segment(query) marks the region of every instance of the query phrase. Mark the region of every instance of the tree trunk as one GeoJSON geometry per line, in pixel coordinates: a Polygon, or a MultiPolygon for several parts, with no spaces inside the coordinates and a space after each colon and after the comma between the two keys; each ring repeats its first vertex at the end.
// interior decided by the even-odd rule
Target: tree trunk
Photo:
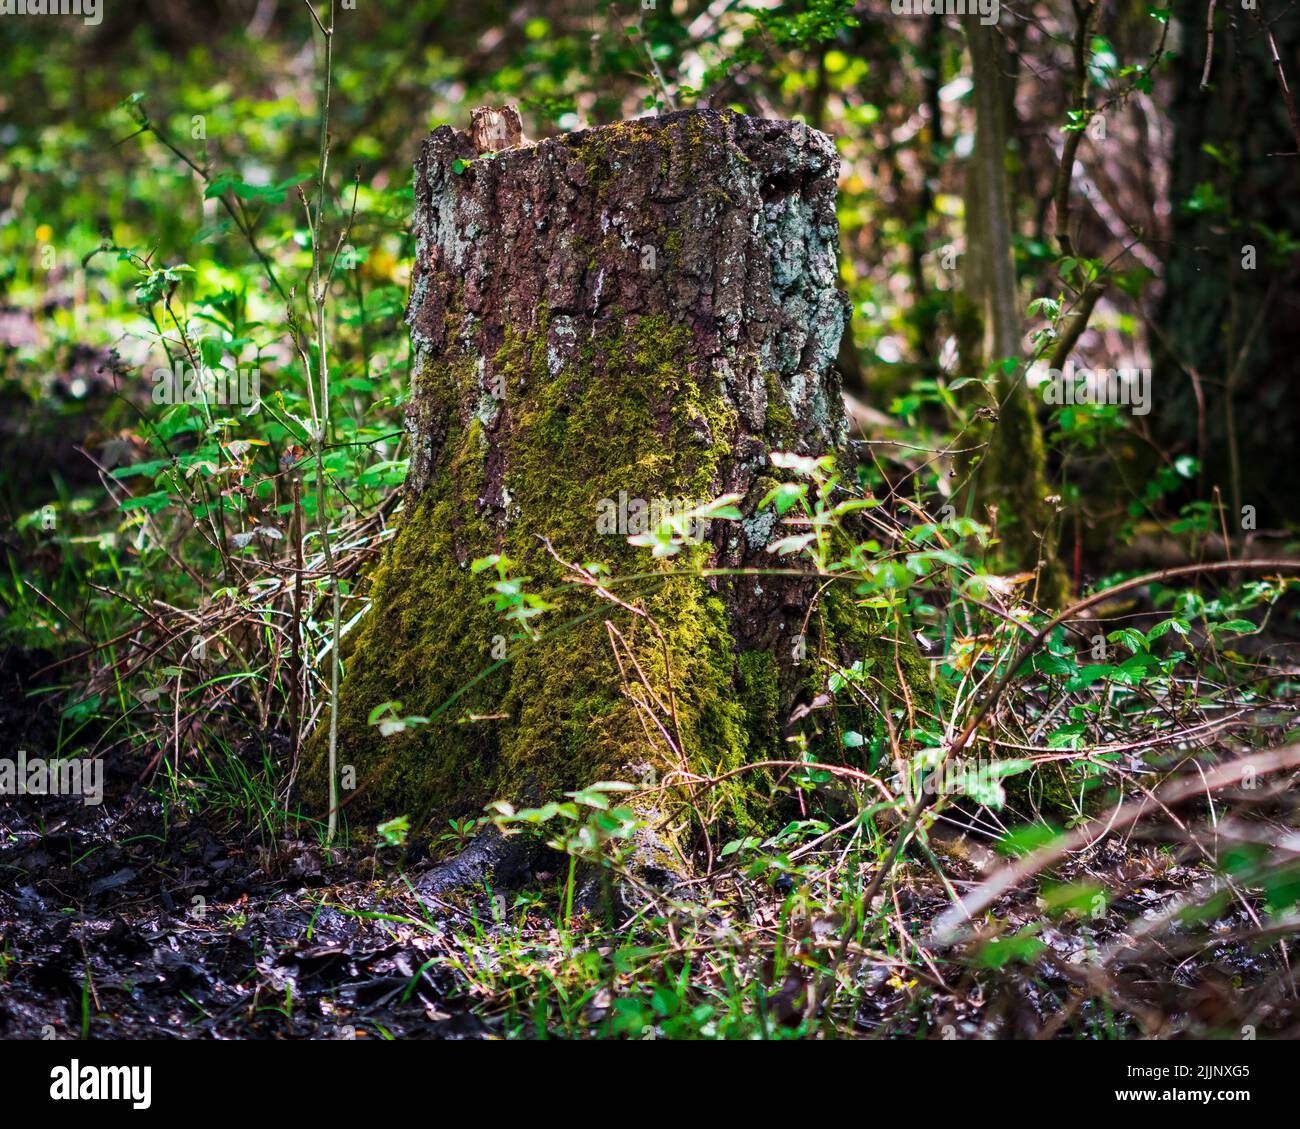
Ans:
{"type": "MultiPolygon", "coordinates": [[[[1003,72],[1006,62],[998,29],[969,16],[964,23],[972,61],[976,125],[975,151],[967,173],[966,254],[963,309],[968,324],[970,311],[981,311],[984,331],[983,365],[998,364],[1010,358],[1017,362],[1009,371],[1000,368],[992,385],[997,399],[996,422],[983,433],[988,445],[974,472],[971,486],[982,511],[976,517],[994,517],[999,535],[1013,557],[1023,568],[1040,571],[1036,599],[1045,606],[1062,606],[1067,595],[1064,569],[1056,557],[1056,515],[1047,482],[1046,455],[1034,399],[1025,382],[1019,295],[1013,256],[1013,218],[1005,163],[1007,102],[1003,72]]],[[[970,324],[963,326],[967,356],[971,353],[970,324]]]]}
{"type": "MultiPolygon", "coordinates": [[[[415,173],[417,260],[408,317],[414,344],[410,463],[402,525],[373,580],[373,608],[350,642],[340,713],[340,762],[356,771],[348,814],[427,818],[479,811],[487,799],[534,802],[604,778],[683,784],[683,773],[720,775],[749,761],[790,755],[783,726],[792,706],[821,692],[828,658],[845,663],[880,648],[879,627],[843,592],[809,576],[700,576],[699,568],[789,568],[765,549],[782,531],[758,503],[778,480],[768,455],[778,450],[817,456],[842,450],[846,425],[832,366],[848,315],[836,284],[836,152],[829,138],[798,123],[694,111],[613,125],[479,158],[465,134],[443,126],[426,141],[415,173]],[[711,521],[701,542],[664,561],[627,542],[656,504],[701,502],[737,493],[743,521],[711,521]],[[491,574],[470,567],[488,554],[502,554],[556,608],[534,619],[536,639],[484,602],[491,574]],[[371,709],[394,698],[432,722],[386,738],[366,722],[371,709]],[[570,583],[560,562],[607,565],[618,604],[570,583]]],[[[752,825],[770,796],[765,776],[743,771],[718,788],[668,787],[661,795],[690,799],[733,826],[752,825]]],[[[874,733],[874,721],[851,710],[845,727],[874,733]]]]}

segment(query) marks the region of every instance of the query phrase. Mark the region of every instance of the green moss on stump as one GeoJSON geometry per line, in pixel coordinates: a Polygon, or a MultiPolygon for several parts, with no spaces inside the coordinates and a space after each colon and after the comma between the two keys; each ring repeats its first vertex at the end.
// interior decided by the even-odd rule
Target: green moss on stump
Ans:
{"type": "MultiPolygon", "coordinates": [[[[662,780],[678,770],[713,777],[790,752],[782,726],[793,704],[823,690],[826,657],[845,664],[867,657],[888,677],[893,647],[846,592],[831,615],[821,595],[806,628],[801,625],[817,581],[700,576],[691,565],[782,565],[763,554],[774,522],[752,508],[776,481],[766,458],[775,449],[820,456],[843,436],[835,380],[826,372],[843,326],[843,301],[833,292],[835,148],[829,139],[802,126],[699,111],[579,133],[455,174],[470,142],[450,129],[435,131],[417,164],[417,261],[409,317],[415,349],[412,416],[415,446],[402,527],[373,578],[373,608],[348,642],[339,721],[339,758],[364,788],[346,807],[354,828],[403,813],[419,822],[478,812],[488,799],[534,802],[601,779],[662,780]],[[745,523],[664,563],[596,525],[601,499],[706,500],[733,489],[744,495],[745,523]],[[517,561],[514,573],[558,606],[536,621],[541,639],[509,638],[509,663],[498,664],[502,639],[518,629],[483,603],[490,584],[470,564],[492,553],[517,561]],[[614,577],[638,576],[614,589],[639,615],[564,584],[563,561],[603,563],[614,577]],[[396,699],[434,723],[387,739],[366,722],[375,705],[396,699]],[[681,742],[671,752],[626,690],[640,678],[681,742]],[[808,660],[797,663],[788,651],[793,632],[807,633],[808,660]],[[754,163],[774,170],[771,184],[753,172],[754,163]]],[[[770,823],[775,775],[746,770],[707,791],[687,786],[648,800],[670,828],[685,826],[680,805],[697,800],[727,830],[770,823]]],[[[324,807],[327,725],[311,741],[302,776],[308,804],[324,807]]]]}
{"type": "MultiPolygon", "coordinates": [[[[477,379],[472,365],[425,366],[417,375],[422,394],[442,402],[453,421],[445,441],[455,456],[417,502],[373,578],[373,608],[350,643],[339,723],[340,764],[352,764],[366,792],[365,807],[420,816],[476,811],[490,797],[539,798],[610,775],[638,778],[627,750],[643,748],[649,761],[664,755],[646,742],[638,712],[623,692],[604,620],[612,617],[637,655],[646,677],[665,701],[671,684],[684,747],[722,772],[743,762],[752,745],[751,716],[735,695],[736,658],[724,606],[697,577],[669,575],[682,558],[660,567],[663,574],[619,593],[646,610],[667,639],[669,660],[644,621],[589,598],[559,593],[540,642],[512,639],[510,669],[491,674],[462,695],[427,728],[385,738],[366,721],[373,706],[397,698],[408,714],[431,715],[462,687],[493,665],[492,642],[513,628],[482,603],[488,583],[470,570],[471,560],[497,551],[517,561],[537,593],[558,586],[563,572],[540,539],[544,537],[563,560],[605,562],[615,575],[655,570],[648,553],[632,549],[621,536],[596,536],[597,503],[625,491],[629,497],[706,499],[714,494],[715,472],[733,423],[720,391],[689,376],[686,331],[649,317],[585,345],[582,362],[553,379],[547,371],[546,330],[508,340],[494,362],[504,378],[511,422],[506,430],[506,521],[490,520],[482,505],[489,447],[477,419],[464,426],[454,419],[465,381],[477,379]],[[508,715],[502,720],[456,723],[469,715],[508,715]]],[[[320,797],[326,744],[323,726],[309,747],[308,796],[320,797]]],[[[737,781],[725,806],[740,819],[745,785],[737,781]]]]}
{"type": "MultiPolygon", "coordinates": [[[[618,536],[596,535],[597,502],[617,496],[706,500],[719,492],[718,469],[735,429],[734,414],[715,378],[689,362],[690,333],[657,317],[623,320],[582,345],[580,361],[548,371],[548,318],[534,334],[510,336],[493,361],[506,384],[503,427],[457,415],[481,377],[466,359],[422,366],[416,376],[422,397],[448,418],[442,470],[418,499],[373,578],[373,607],[349,641],[339,720],[339,764],[353,766],[364,793],[348,806],[350,816],[376,820],[404,813],[419,823],[478,812],[492,798],[531,803],[601,779],[662,779],[676,767],[711,776],[788,753],[782,730],[782,664],[769,652],[738,650],[723,600],[697,575],[680,575],[692,562],[704,563],[708,545],[694,546],[664,563],[618,536]],[[558,608],[541,618],[541,639],[511,638],[509,663],[494,670],[493,643],[514,627],[483,603],[489,583],[470,563],[493,552],[507,555],[558,608]],[[675,707],[685,765],[676,764],[625,694],[605,619],[619,629],[657,696],[675,707]],[[560,585],[563,571],[541,539],[564,561],[604,562],[615,576],[649,573],[648,579],[614,589],[621,598],[643,609],[663,633],[662,644],[646,620],[560,585]],[[385,738],[367,720],[376,704],[400,699],[404,713],[435,717],[428,726],[385,738]],[[485,505],[494,447],[504,443],[506,513],[485,505]]],[[[832,651],[844,660],[876,649],[884,676],[893,670],[891,652],[846,592],[824,598],[826,645],[810,643],[810,654],[832,651]]],[[[770,774],[754,772],[734,776],[703,796],[709,817],[730,829],[748,830],[771,820],[770,774]]],[[[326,726],[322,725],[310,744],[304,780],[309,801],[325,803],[326,726]]],[[[689,788],[667,793],[664,823],[680,826],[689,788]]],[[[811,661],[797,668],[810,685],[822,676],[811,661]]],[[[821,616],[810,627],[821,638],[821,616]]]]}

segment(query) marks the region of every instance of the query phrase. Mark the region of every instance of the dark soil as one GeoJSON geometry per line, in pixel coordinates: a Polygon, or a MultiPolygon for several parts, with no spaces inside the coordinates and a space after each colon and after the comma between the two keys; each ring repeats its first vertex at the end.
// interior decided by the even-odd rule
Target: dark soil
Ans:
{"type": "MultiPolygon", "coordinates": [[[[332,863],[312,843],[281,844],[273,855],[241,829],[221,829],[204,816],[183,820],[141,786],[135,770],[107,757],[103,804],[84,807],[79,797],[5,796],[0,804],[0,1038],[257,1038],[482,1037],[490,1032],[479,1020],[445,1002],[451,986],[444,971],[424,968],[438,950],[438,919],[456,911],[417,898],[396,874],[361,852],[336,852],[332,863]],[[362,913],[412,914],[429,922],[428,930],[367,919],[362,913]]],[[[55,748],[59,724],[54,710],[27,696],[48,656],[9,651],[0,658],[0,742],[9,753],[55,748]]]]}

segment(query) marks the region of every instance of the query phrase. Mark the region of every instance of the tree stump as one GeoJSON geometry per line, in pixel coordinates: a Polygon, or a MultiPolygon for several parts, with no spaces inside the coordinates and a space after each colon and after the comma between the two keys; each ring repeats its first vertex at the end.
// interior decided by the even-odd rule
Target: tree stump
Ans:
{"type": "MultiPolygon", "coordinates": [[[[688,799],[732,827],[753,827],[772,802],[767,774],[743,771],[712,787],[677,788],[689,774],[719,776],[752,761],[789,756],[784,727],[791,708],[824,688],[827,658],[848,663],[878,646],[878,628],[846,592],[808,575],[701,576],[699,569],[791,568],[765,548],[785,531],[758,503],[779,479],[768,456],[779,451],[815,456],[844,451],[846,430],[834,360],[847,319],[847,299],[837,287],[836,151],[830,138],[799,123],[699,110],[611,125],[481,157],[466,134],[444,126],[427,138],[415,170],[417,254],[408,318],[415,350],[409,423],[412,447],[401,527],[373,579],[373,608],[348,642],[339,720],[339,763],[353,769],[357,791],[340,793],[349,817],[432,819],[479,811],[488,799],[535,802],[602,779],[658,781],[665,810],[688,799]],[[739,495],[743,521],[711,521],[698,544],[662,561],[626,541],[664,507],[730,494],[739,495]],[[555,608],[534,620],[536,640],[484,602],[495,574],[471,567],[489,553],[504,556],[555,608]],[[432,722],[383,738],[367,716],[390,699],[432,722]],[[606,565],[616,603],[570,583],[563,563],[606,565]]],[[[309,763],[313,797],[324,797],[324,734],[309,763]]],[[[854,716],[850,727],[870,730],[874,719],[854,716]]]]}

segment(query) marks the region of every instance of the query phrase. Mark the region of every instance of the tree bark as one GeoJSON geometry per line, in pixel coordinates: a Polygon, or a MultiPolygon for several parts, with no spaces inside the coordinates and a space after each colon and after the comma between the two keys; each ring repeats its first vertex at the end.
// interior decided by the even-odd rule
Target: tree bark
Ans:
{"type": "MultiPolygon", "coordinates": [[[[997,402],[995,423],[984,432],[987,446],[972,475],[973,492],[984,513],[975,516],[994,518],[998,533],[1014,559],[1024,568],[1040,571],[1036,599],[1047,607],[1062,606],[1067,594],[1064,569],[1056,557],[1056,512],[1049,498],[1044,443],[1033,396],[1025,383],[1020,306],[1013,254],[1013,218],[1005,163],[1007,103],[1003,71],[1005,60],[997,27],[982,24],[976,16],[964,21],[972,62],[977,141],[967,176],[967,241],[964,309],[982,313],[984,366],[1014,359],[1011,370],[999,369],[993,387],[997,402]]],[[[971,353],[970,326],[964,327],[967,354],[971,353]]]]}
{"type": "MultiPolygon", "coordinates": [[[[757,504],[778,480],[768,455],[779,450],[814,456],[843,451],[846,427],[833,363],[847,318],[847,302],[836,286],[836,152],[829,138],[801,124],[700,110],[618,124],[480,158],[465,134],[443,126],[426,141],[415,172],[417,258],[408,318],[414,344],[410,465],[401,527],[373,581],[373,608],[350,642],[340,715],[340,761],[356,770],[348,813],[429,818],[479,810],[488,798],[531,802],[610,777],[671,785],[661,792],[736,826],[753,824],[770,798],[767,778],[744,770],[716,789],[688,784],[688,775],[718,775],[751,761],[788,755],[784,724],[791,708],[822,690],[828,659],[848,663],[882,647],[880,626],[842,590],[808,575],[701,576],[699,570],[790,567],[765,549],[785,532],[757,504]],[[663,561],[625,539],[643,527],[641,503],[703,502],[725,493],[739,494],[743,521],[712,521],[700,542],[663,561]],[[471,565],[499,553],[556,607],[533,620],[535,639],[485,604],[488,576],[471,565]],[[366,720],[371,709],[394,698],[432,723],[383,739],[366,720]],[[563,563],[604,563],[618,603],[566,584],[563,563]]],[[[844,726],[875,733],[877,720],[850,710],[844,726]]],[[[876,668],[886,683],[896,668],[892,655],[876,668]]]]}

